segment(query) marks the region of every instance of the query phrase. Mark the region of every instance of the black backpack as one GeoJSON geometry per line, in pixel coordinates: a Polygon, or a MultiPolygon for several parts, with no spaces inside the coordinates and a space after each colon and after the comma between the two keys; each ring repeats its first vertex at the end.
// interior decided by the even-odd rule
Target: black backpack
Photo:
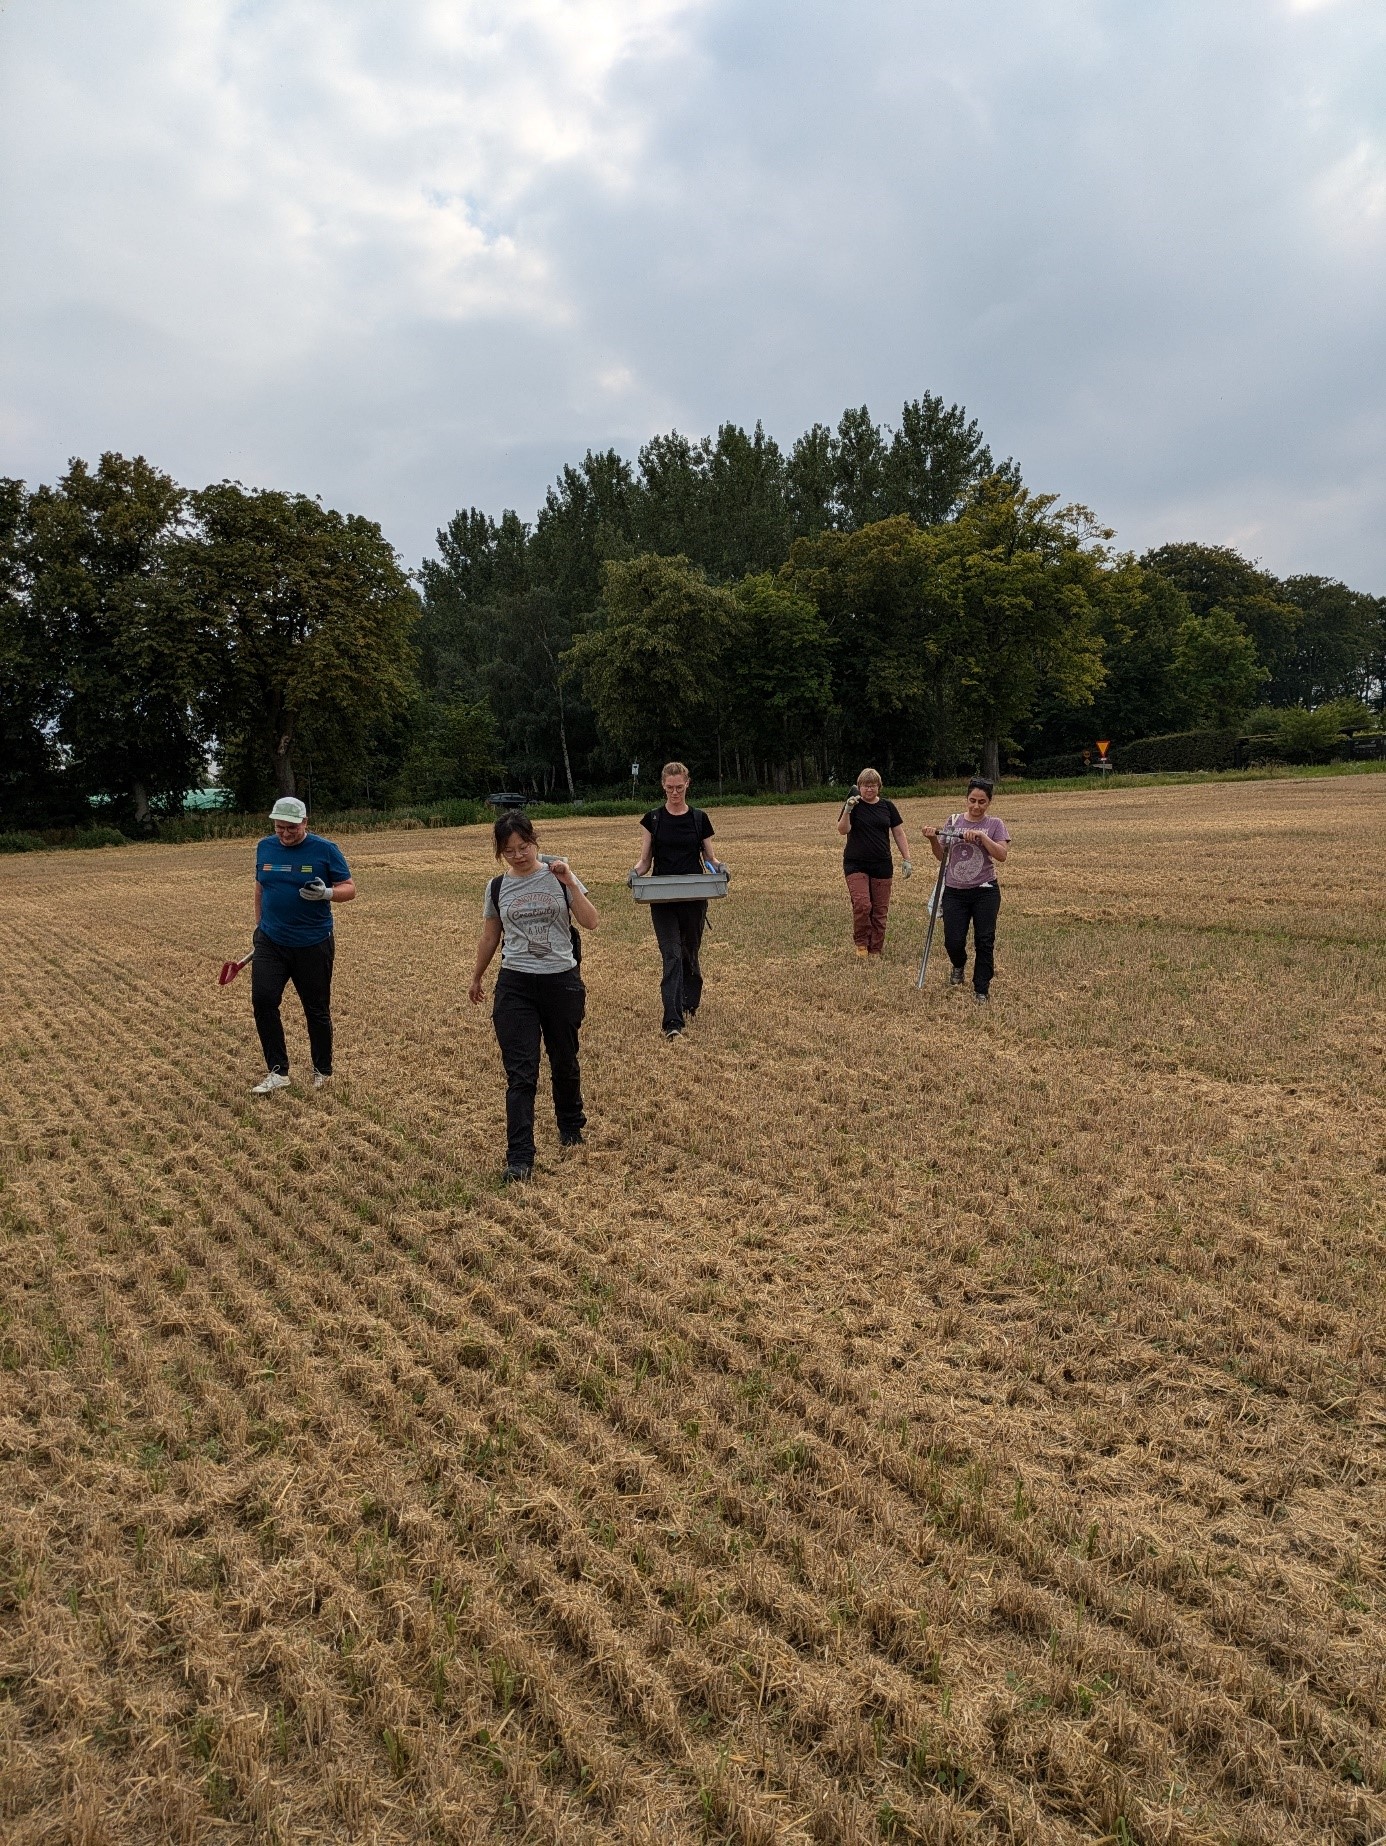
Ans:
{"type": "MultiPolygon", "coordinates": [[[[571,898],[567,886],[559,882],[570,917],[570,939],[575,965],[580,967],[582,959],[582,944],[580,932],[571,922],[571,898]]],[[[489,902],[499,918],[499,898],[501,885],[505,874],[503,873],[491,879],[489,889],[489,902]]]]}

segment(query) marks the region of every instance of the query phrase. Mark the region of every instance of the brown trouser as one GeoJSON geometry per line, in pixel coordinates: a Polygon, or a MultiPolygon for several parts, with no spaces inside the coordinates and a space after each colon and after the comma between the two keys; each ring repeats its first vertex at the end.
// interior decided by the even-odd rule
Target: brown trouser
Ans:
{"type": "Polygon", "coordinates": [[[863,872],[850,872],[845,875],[852,905],[854,943],[875,955],[882,952],[885,937],[887,916],[891,896],[892,878],[873,877],[863,872]]]}

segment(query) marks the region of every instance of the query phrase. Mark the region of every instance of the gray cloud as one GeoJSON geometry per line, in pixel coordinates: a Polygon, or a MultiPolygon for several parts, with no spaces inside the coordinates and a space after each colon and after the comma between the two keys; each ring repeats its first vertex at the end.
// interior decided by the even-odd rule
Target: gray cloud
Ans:
{"type": "Polygon", "coordinates": [[[1116,0],[995,0],[989,7],[888,0],[849,9],[832,0],[510,0],[510,5],[350,0],[138,0],[106,10],[74,0],[11,0],[0,12],[0,233],[11,256],[0,276],[0,470],[51,479],[70,454],[139,449],[192,484],[222,476],[302,489],[376,517],[410,560],[459,503],[534,509],[558,465],[590,446],[633,448],[656,429],[760,418],[782,440],[863,400],[885,419],[925,388],[963,401],[1035,485],[1089,502],[1133,548],[1179,536],[1235,543],[1279,570],[1320,570],[1386,590],[1383,303],[1386,280],[1386,21],[1370,0],[1120,3],[1116,0]]]}

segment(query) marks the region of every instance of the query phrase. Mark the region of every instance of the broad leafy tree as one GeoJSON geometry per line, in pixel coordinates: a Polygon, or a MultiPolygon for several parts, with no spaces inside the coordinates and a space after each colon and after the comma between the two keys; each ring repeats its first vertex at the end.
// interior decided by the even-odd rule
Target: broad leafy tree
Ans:
{"type": "Polygon", "coordinates": [[[500,752],[492,710],[487,702],[462,698],[432,699],[421,697],[411,712],[408,725],[408,750],[390,788],[391,797],[403,802],[421,802],[478,794],[500,774],[500,752]]]}
{"type": "Polygon", "coordinates": [[[1267,670],[1270,697],[1285,701],[1291,700],[1298,632],[1303,619],[1302,611],[1286,594],[1280,582],[1230,548],[1190,543],[1167,544],[1147,553],[1142,562],[1166,576],[1183,591],[1195,616],[1208,617],[1215,608],[1224,610],[1252,638],[1259,664],[1267,670]]]}
{"type": "Polygon", "coordinates": [[[928,764],[943,748],[948,726],[946,699],[947,662],[960,617],[957,571],[943,539],[900,516],[848,532],[827,532],[796,542],[780,578],[785,587],[812,599],[824,620],[842,745],[854,769],[869,759],[887,774],[901,774],[928,764]]]}
{"type": "Polygon", "coordinates": [[[603,601],[593,625],[576,637],[565,658],[604,732],[624,753],[650,761],[675,755],[706,763],[716,724],[717,675],[737,606],[730,590],[711,584],[687,558],[644,555],[606,565],[603,601]]]}
{"type": "Polygon", "coordinates": [[[41,487],[29,497],[25,517],[29,609],[56,682],[56,721],[72,779],[78,787],[109,802],[114,816],[146,827],[156,807],[179,802],[185,790],[202,775],[204,754],[198,709],[209,673],[208,633],[201,611],[171,566],[180,537],[186,497],[172,479],[141,458],[106,453],[94,470],[75,460],[55,487],[41,487]]]}
{"type": "Polygon", "coordinates": [[[1320,576],[1300,575],[1282,581],[1281,593],[1301,611],[1292,660],[1283,669],[1271,692],[1284,700],[1312,707],[1341,698],[1367,698],[1379,684],[1379,667],[1373,672],[1373,659],[1380,659],[1383,625],[1386,621],[1386,599],[1351,590],[1344,583],[1320,576]]]}
{"type": "Polygon", "coordinates": [[[330,758],[335,782],[348,780],[352,759],[370,763],[374,735],[395,725],[413,701],[415,686],[414,634],[419,618],[418,598],[376,523],[324,508],[314,499],[225,482],[189,496],[196,527],[180,548],[180,573],[188,596],[202,612],[213,639],[215,670],[207,695],[216,735],[247,804],[267,792],[289,795],[298,791],[300,746],[315,745],[320,761],[330,758]]]}
{"type": "Polygon", "coordinates": [[[1191,613],[1181,629],[1175,651],[1176,670],[1182,682],[1187,708],[1196,724],[1221,728],[1236,727],[1256,703],[1271,674],[1258,660],[1255,642],[1231,612],[1216,605],[1205,614],[1191,613]]]}
{"type": "Polygon", "coordinates": [[[54,727],[58,704],[57,664],[28,595],[25,574],[27,493],[21,481],[0,477],[0,821],[9,826],[28,826],[67,818],[54,727]]]}
{"type": "Polygon", "coordinates": [[[1001,741],[1022,728],[1046,688],[1070,706],[1089,704],[1105,677],[1099,611],[1106,593],[1107,533],[1082,507],[1059,507],[1055,495],[1034,495],[998,475],[985,481],[943,539],[957,575],[960,619],[949,641],[947,673],[953,705],[979,739],[982,774],[999,775],[1001,741]]]}
{"type": "Polygon", "coordinates": [[[1098,737],[1121,743],[1148,735],[1179,730],[1191,721],[1188,690],[1178,654],[1181,631],[1192,614],[1184,594],[1168,579],[1128,556],[1117,559],[1105,577],[1103,595],[1095,601],[1105,676],[1090,703],[1071,704],[1056,685],[1043,685],[1025,744],[1026,761],[1092,746],[1098,737]]]}
{"type": "Polygon", "coordinates": [[[801,783],[804,763],[813,765],[815,781],[827,773],[826,738],[833,712],[831,653],[826,623],[812,598],[763,573],[735,584],[718,676],[717,737],[720,758],[729,757],[737,780],[764,778],[788,787],[797,764],[801,783]]]}

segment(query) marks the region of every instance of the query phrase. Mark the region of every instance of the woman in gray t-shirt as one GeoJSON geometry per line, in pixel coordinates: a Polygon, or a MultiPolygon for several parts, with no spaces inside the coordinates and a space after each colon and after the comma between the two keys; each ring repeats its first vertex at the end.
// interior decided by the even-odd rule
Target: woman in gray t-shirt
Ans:
{"type": "Polygon", "coordinates": [[[581,1146],[585,1126],[579,1060],[579,1034],[585,1011],[585,989],[579,969],[581,949],[577,928],[595,930],[598,912],[565,858],[541,857],[532,822],[520,812],[501,815],[494,825],[495,852],[506,868],[488,884],[483,905],[483,923],[468,997],[474,1005],[483,1002],[483,976],[500,946],[503,958],[493,1005],[493,1021],[507,1079],[507,1159],[502,1178],[505,1183],[530,1179],[536,1154],[533,1130],[541,1041],[548,1054],[560,1146],[581,1146]]]}
{"type": "Polygon", "coordinates": [[[989,811],[995,785],[985,778],[975,777],[968,784],[965,813],[951,816],[945,829],[930,827],[923,830],[936,860],[945,865],[942,911],[946,949],[951,963],[950,985],[961,986],[965,981],[967,936],[970,923],[975,941],[974,992],[977,1003],[987,1003],[994,970],[994,945],[1001,897],[996,868],[1007,859],[1011,837],[1004,823],[989,811]]]}

